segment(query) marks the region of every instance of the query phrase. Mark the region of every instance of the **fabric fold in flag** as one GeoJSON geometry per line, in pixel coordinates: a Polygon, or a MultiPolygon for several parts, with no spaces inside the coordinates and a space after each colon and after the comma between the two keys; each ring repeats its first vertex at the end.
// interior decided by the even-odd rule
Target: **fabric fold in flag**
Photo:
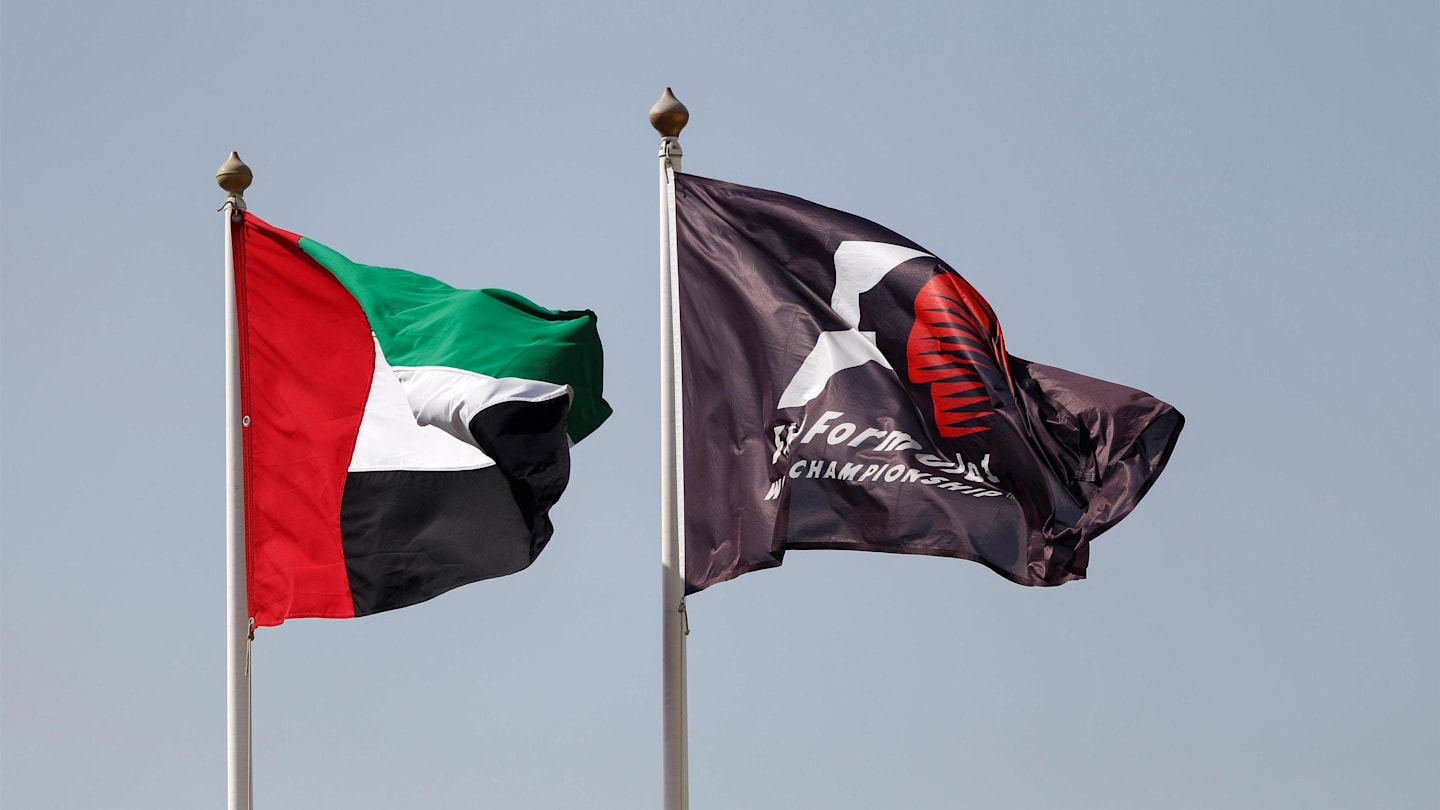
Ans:
{"type": "Polygon", "coordinates": [[[1056,585],[1086,576],[1090,541],[1131,512],[1166,465],[1185,420],[1173,407],[1143,392],[1009,356],[996,314],[978,291],[944,262],[909,240],[875,223],[789,195],[682,174],[675,177],[681,387],[683,538],[687,593],[750,571],[779,565],[788,549],[847,549],[954,557],[977,561],[1021,585],[1056,585]]]}
{"type": "Polygon", "coordinates": [[[602,352],[593,312],[547,310],[509,291],[461,290],[408,271],[357,264],[321,244],[276,228],[247,213],[233,228],[244,445],[248,610],[258,626],[278,625],[289,618],[360,616],[415,604],[464,584],[520,571],[534,561],[553,533],[549,512],[569,482],[569,447],[597,428],[611,412],[602,395],[602,352]]]}

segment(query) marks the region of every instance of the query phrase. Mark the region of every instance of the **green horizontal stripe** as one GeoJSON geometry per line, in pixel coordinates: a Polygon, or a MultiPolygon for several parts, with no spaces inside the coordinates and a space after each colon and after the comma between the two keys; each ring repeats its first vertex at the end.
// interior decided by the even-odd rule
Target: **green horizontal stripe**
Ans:
{"type": "Polygon", "coordinates": [[[301,237],[300,246],[340,281],[360,304],[391,366],[448,366],[497,377],[515,377],[570,385],[576,390],[569,417],[569,436],[577,442],[598,427],[612,412],[603,398],[603,354],[593,311],[560,311],[544,308],[515,293],[498,289],[460,290],[435,279],[404,270],[358,264],[320,243],[301,237]]]}

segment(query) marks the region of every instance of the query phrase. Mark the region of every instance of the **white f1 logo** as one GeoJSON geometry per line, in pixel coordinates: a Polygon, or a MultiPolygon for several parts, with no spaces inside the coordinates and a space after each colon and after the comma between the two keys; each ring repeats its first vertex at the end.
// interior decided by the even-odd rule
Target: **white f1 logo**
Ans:
{"type": "Polygon", "coordinates": [[[845,241],[840,244],[835,253],[836,285],[832,298],[832,310],[852,327],[848,330],[823,332],[780,398],[777,409],[804,405],[820,394],[831,377],[840,371],[873,361],[894,370],[876,346],[874,332],[859,332],[860,311],[859,300],[861,294],[873,288],[890,272],[905,262],[918,257],[934,257],[924,252],[895,245],[875,242],[845,241]]]}

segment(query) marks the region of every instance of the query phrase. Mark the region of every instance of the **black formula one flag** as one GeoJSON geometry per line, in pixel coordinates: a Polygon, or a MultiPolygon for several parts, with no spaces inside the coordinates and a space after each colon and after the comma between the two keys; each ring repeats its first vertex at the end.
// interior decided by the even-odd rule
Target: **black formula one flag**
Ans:
{"type": "Polygon", "coordinates": [[[1183,424],[1179,411],[1140,391],[1009,356],[995,314],[977,291],[948,265],[904,237],[869,221],[791,196],[687,175],[676,176],[676,196],[682,397],[683,532],[687,593],[782,561],[786,549],[846,549],[955,557],[979,562],[1025,586],[1055,585],[1085,577],[1089,541],[1129,514],[1165,467],[1183,424]]]}

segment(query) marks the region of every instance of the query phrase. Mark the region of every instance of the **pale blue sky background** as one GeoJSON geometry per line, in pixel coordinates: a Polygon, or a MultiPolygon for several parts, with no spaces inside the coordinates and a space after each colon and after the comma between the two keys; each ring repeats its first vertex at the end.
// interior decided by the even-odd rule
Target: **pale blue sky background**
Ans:
{"type": "Polygon", "coordinates": [[[960,561],[811,551],[690,600],[692,808],[1434,808],[1440,805],[1440,553],[1435,522],[1440,448],[1440,10],[1434,2],[1095,2],[379,3],[5,2],[0,20],[0,803],[10,808],[201,808],[224,804],[222,229],[214,170],[236,148],[258,176],[247,198],[256,214],[369,263],[405,266],[461,286],[510,287],[548,306],[598,311],[614,419],[578,448],[554,543],[527,573],[461,589],[414,608],[356,621],[303,620],[260,633],[255,650],[256,807],[659,808],[660,800],[656,146],[645,113],[667,84],[692,110],[684,168],[698,174],[786,191],[877,220],[948,260],[990,299],[1015,354],[1144,389],[1175,404],[1190,420],[1169,469],[1133,516],[1096,543],[1089,581],[1039,592],[960,561]]]}

